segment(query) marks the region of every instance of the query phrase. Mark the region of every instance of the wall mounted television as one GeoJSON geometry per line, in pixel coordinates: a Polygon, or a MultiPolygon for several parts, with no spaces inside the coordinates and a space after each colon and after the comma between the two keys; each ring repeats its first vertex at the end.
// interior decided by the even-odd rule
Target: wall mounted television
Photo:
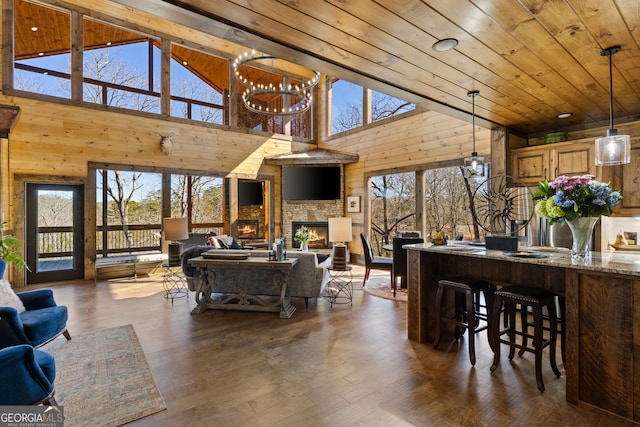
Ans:
{"type": "Polygon", "coordinates": [[[263,186],[263,181],[238,181],[238,205],[241,206],[264,205],[263,195],[264,193],[263,186]]]}
{"type": "Polygon", "coordinates": [[[340,166],[307,166],[303,167],[283,167],[283,198],[286,200],[336,200],[341,198],[341,170],[340,166]]]}

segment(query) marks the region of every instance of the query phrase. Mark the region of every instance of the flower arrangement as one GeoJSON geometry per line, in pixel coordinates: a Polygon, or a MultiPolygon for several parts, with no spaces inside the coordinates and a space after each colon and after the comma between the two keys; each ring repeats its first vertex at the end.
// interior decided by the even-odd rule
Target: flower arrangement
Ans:
{"type": "Polygon", "coordinates": [[[612,190],[609,184],[595,180],[593,175],[576,176],[568,177],[563,175],[550,182],[546,180],[539,183],[538,189],[532,197],[535,202],[535,211],[539,216],[550,219],[550,224],[557,223],[564,224],[564,222],[583,217],[591,217],[608,216],[612,215],[612,209],[623,197],[619,191],[612,190]]]}
{"type": "Polygon", "coordinates": [[[308,242],[312,237],[312,233],[310,229],[305,226],[301,226],[301,227],[297,229],[296,234],[295,232],[294,240],[300,242],[308,242]]]}

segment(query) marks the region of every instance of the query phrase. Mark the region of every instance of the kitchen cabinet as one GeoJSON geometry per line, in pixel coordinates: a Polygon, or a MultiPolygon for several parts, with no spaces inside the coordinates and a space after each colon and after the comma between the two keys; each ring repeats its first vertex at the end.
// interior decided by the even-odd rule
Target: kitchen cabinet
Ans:
{"type": "Polygon", "coordinates": [[[640,215],[640,143],[632,141],[630,160],[629,164],[622,165],[603,168],[605,173],[602,180],[611,184],[612,188],[620,190],[623,198],[619,204],[614,209],[614,216],[635,216],[640,215]]]}
{"type": "Polygon", "coordinates": [[[513,150],[511,156],[511,170],[510,175],[527,185],[535,185],[546,179],[551,180],[560,175],[582,175],[589,174],[596,175],[595,156],[595,149],[593,140],[581,140],[517,149],[513,150]]]}

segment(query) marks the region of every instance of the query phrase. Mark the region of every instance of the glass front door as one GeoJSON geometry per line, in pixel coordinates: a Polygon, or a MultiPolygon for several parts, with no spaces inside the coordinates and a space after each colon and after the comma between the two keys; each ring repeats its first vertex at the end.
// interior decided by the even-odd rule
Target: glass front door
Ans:
{"type": "Polygon", "coordinates": [[[27,272],[27,284],[66,280],[84,279],[84,270],[83,197],[83,185],[42,184],[26,183],[27,201],[27,212],[25,225],[26,233],[26,261],[29,268],[27,272]]]}

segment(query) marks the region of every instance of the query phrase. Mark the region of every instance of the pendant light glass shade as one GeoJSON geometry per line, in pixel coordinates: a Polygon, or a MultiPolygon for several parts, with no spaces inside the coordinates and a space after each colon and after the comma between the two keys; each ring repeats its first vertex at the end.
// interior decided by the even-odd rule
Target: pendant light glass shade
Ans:
{"type": "Polygon", "coordinates": [[[595,140],[595,163],[599,166],[607,166],[620,165],[630,163],[630,156],[631,144],[629,135],[618,135],[617,130],[613,128],[613,95],[612,72],[612,55],[620,51],[620,46],[613,46],[601,51],[601,56],[609,56],[610,92],[610,127],[607,131],[607,136],[595,140]]]}
{"type": "Polygon", "coordinates": [[[469,171],[473,175],[484,176],[484,157],[478,155],[476,151],[475,124],[475,96],[479,94],[479,91],[475,91],[471,91],[466,94],[472,98],[472,132],[473,150],[470,157],[464,158],[464,168],[469,171]]]}
{"type": "Polygon", "coordinates": [[[631,144],[629,135],[616,135],[615,129],[608,129],[606,137],[602,137],[595,140],[595,147],[596,151],[595,156],[596,165],[609,166],[625,164],[630,163],[630,156],[631,144]]]}

